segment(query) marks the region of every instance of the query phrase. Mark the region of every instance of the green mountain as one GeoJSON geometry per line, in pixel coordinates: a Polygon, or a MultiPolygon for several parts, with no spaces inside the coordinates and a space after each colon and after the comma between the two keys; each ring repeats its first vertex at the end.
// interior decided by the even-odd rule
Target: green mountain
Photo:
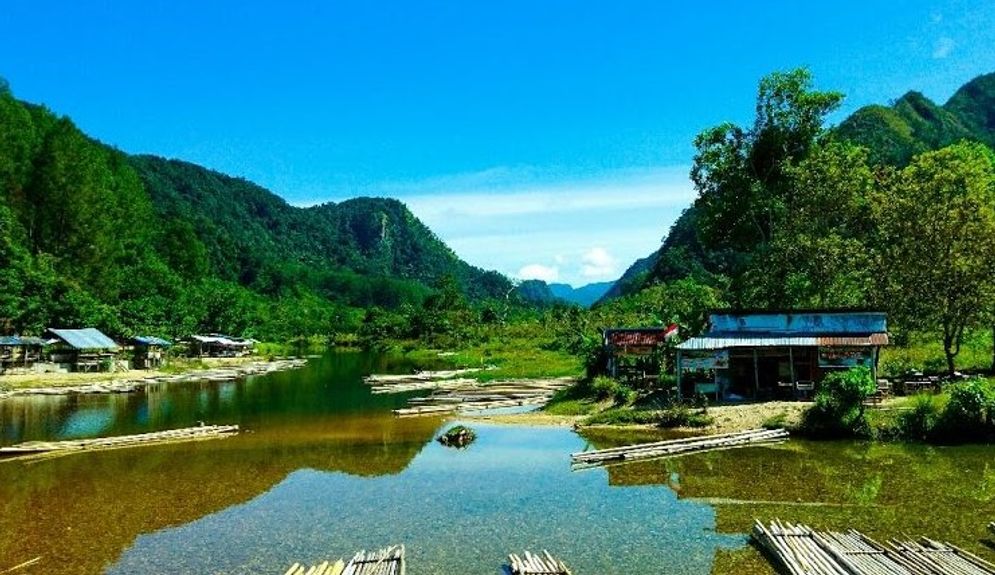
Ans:
{"type": "MultiPolygon", "coordinates": [[[[978,76],[963,86],[943,105],[939,106],[918,92],[909,92],[889,106],[875,105],[863,107],[841,122],[832,132],[835,137],[850,140],[867,148],[872,162],[904,167],[916,154],[940,148],[964,139],[980,141],[995,148],[995,73],[978,76]]],[[[606,294],[603,301],[634,293],[650,285],[691,277],[710,285],[729,269],[731,255],[707,251],[698,240],[695,221],[697,207],[691,205],[675,222],[657,252],[635,262],[606,294]]]]}
{"type": "Polygon", "coordinates": [[[130,160],[150,194],[155,211],[163,220],[192,222],[198,238],[206,247],[213,271],[222,278],[267,289],[273,286],[260,285],[260,275],[278,273],[285,267],[292,272],[305,270],[346,271],[366,276],[406,279],[432,285],[446,275],[453,275],[466,295],[475,300],[504,296],[512,286],[505,276],[476,268],[463,261],[398,200],[379,198],[355,198],[337,204],[327,203],[307,208],[293,207],[270,191],[243,179],[230,177],[190,163],[151,156],[132,156],[130,160]]]}
{"type": "Polygon", "coordinates": [[[68,119],[39,106],[18,101],[0,81],[0,333],[36,333],[46,326],[95,326],[116,335],[148,333],[176,336],[195,331],[220,331],[273,339],[356,330],[367,308],[419,305],[440,285],[455,286],[472,301],[506,296],[512,285],[504,276],[465,264],[398,200],[363,198],[306,208],[295,207],[260,186],[188,163],[147,156],[130,156],[87,137],[68,119]]]}
{"type": "Polygon", "coordinates": [[[963,86],[941,107],[918,92],[909,92],[889,106],[873,105],[860,108],[836,128],[836,136],[861,144],[869,149],[873,162],[903,166],[916,154],[940,148],[963,139],[976,140],[995,147],[995,73],[977,77],[963,86]]]}

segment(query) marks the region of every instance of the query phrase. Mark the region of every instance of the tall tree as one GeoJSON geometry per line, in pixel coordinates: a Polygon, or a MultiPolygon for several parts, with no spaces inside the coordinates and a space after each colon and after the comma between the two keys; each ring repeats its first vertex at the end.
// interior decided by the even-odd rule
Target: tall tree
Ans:
{"type": "MultiPolygon", "coordinates": [[[[705,247],[711,250],[727,249],[740,253],[733,274],[739,275],[756,255],[765,254],[796,206],[798,195],[791,172],[791,167],[806,158],[824,130],[824,117],[838,107],[842,99],[841,93],[813,91],[811,74],[805,68],[772,74],[762,79],[759,86],[753,126],[747,129],[731,124],[724,124],[701,133],[695,140],[697,150],[691,176],[700,195],[694,204],[698,211],[699,235],[705,247]]],[[[784,272],[775,281],[786,284],[784,272]]]]}
{"type": "Polygon", "coordinates": [[[940,331],[949,372],[953,373],[965,330],[981,321],[995,296],[995,154],[982,144],[964,142],[918,156],[898,174],[891,193],[882,194],[876,212],[880,222],[883,271],[893,310],[906,326],[940,331]]]}

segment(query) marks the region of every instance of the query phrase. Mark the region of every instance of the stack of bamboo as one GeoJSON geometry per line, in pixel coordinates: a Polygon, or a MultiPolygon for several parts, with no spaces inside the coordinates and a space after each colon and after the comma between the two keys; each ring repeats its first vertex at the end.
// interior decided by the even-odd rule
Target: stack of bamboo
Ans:
{"type": "Polygon", "coordinates": [[[409,407],[395,410],[392,412],[398,416],[429,415],[476,411],[499,408],[534,405],[545,405],[557,391],[574,384],[572,377],[540,380],[512,380],[483,383],[474,382],[443,389],[429,396],[412,398],[408,400],[409,407]]]}
{"type": "Polygon", "coordinates": [[[227,425],[215,426],[211,425],[169,430],[140,434],[88,439],[47,442],[38,441],[23,443],[9,447],[0,448],[0,455],[23,456],[60,453],[69,453],[156,444],[230,437],[239,432],[239,425],[227,425]]]}
{"type": "Polygon", "coordinates": [[[314,566],[308,567],[295,563],[286,571],[284,575],[405,575],[404,545],[386,547],[378,551],[359,551],[347,564],[340,559],[333,563],[326,561],[314,566]]]}
{"type": "Polygon", "coordinates": [[[777,562],[784,572],[793,575],[995,575],[995,565],[948,543],[941,543],[924,538],[919,542],[891,540],[886,547],[857,531],[851,530],[845,533],[815,531],[804,525],[795,525],[774,520],[768,527],[758,521],[754,525],[753,537],[777,562]]]}
{"type": "Polygon", "coordinates": [[[734,448],[762,444],[780,443],[787,439],[789,433],[783,429],[768,430],[756,429],[746,431],[714,435],[694,437],[625,446],[607,449],[574,453],[571,457],[574,468],[583,468],[608,464],[618,462],[670,456],[699,451],[734,448]]]}
{"type": "Polygon", "coordinates": [[[570,571],[563,562],[553,557],[549,552],[544,550],[543,553],[544,557],[537,554],[532,554],[528,551],[524,552],[524,557],[520,557],[514,554],[509,554],[509,564],[512,575],[530,575],[537,574],[570,575],[570,571]]]}

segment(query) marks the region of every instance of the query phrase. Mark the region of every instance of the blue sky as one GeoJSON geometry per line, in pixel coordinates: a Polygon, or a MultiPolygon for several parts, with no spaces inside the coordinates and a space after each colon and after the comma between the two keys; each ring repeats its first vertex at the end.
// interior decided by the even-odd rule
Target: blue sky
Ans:
{"type": "Polygon", "coordinates": [[[152,2],[5,0],[0,15],[0,71],[18,96],[71,116],[84,131],[126,151],[180,158],[255,181],[299,206],[368,194],[400,197],[466,260],[510,275],[580,283],[616,278],[632,260],[650,253],[694,194],[687,177],[696,132],[723,121],[749,122],[758,78],[772,71],[808,65],[821,88],[846,92],[845,106],[834,120],[864,104],[886,102],[913,88],[942,103],[958,86],[978,74],[995,70],[995,2],[711,2],[543,1],[378,3],[374,2],[152,2]]]}

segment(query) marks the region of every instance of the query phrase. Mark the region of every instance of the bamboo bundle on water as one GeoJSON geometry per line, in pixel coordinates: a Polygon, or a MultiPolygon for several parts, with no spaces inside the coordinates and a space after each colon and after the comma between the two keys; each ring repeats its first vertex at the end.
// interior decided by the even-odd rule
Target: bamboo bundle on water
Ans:
{"type": "Polygon", "coordinates": [[[14,446],[0,448],[0,456],[37,456],[45,454],[64,454],[97,450],[139,446],[144,445],[223,438],[238,434],[239,425],[211,425],[167,430],[140,434],[88,439],[49,442],[39,441],[22,443],[14,446]]]}
{"type": "Polygon", "coordinates": [[[405,575],[405,552],[403,544],[374,551],[369,552],[362,550],[356,553],[347,564],[340,559],[334,563],[327,561],[310,567],[295,562],[283,575],[405,575]]]}
{"type": "Polygon", "coordinates": [[[858,531],[850,530],[845,533],[815,531],[806,526],[783,523],[775,519],[768,527],[756,520],[752,536],[784,572],[793,575],[995,575],[995,565],[948,543],[941,543],[924,538],[918,542],[893,540],[885,547],[858,531]]]}
{"type": "Polygon", "coordinates": [[[785,440],[789,435],[785,429],[766,430],[763,428],[739,432],[693,437],[649,443],[631,445],[614,448],[574,453],[570,457],[575,467],[590,467],[615,462],[653,458],[699,451],[763,444],[777,443],[785,440]]]}
{"type": "Polygon", "coordinates": [[[537,574],[570,575],[571,573],[563,562],[555,558],[547,551],[543,549],[543,556],[526,551],[523,557],[513,554],[509,554],[509,566],[513,575],[533,575],[537,574]]]}
{"type": "Polygon", "coordinates": [[[471,385],[455,387],[429,396],[408,399],[408,407],[394,410],[394,414],[400,416],[449,414],[447,413],[478,411],[499,408],[535,405],[543,405],[548,402],[556,391],[570,385],[573,380],[566,378],[550,380],[518,380],[480,384],[475,382],[471,385]]]}

